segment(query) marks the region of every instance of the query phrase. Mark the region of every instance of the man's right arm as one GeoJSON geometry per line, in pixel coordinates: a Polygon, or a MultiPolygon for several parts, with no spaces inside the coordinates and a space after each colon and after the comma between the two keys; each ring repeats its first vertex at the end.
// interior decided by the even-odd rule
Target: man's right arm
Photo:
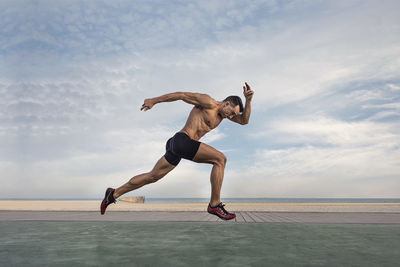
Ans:
{"type": "Polygon", "coordinates": [[[173,93],[167,94],[157,97],[148,99],[145,100],[143,105],[142,106],[141,110],[146,110],[150,109],[156,104],[164,102],[170,102],[180,100],[186,101],[184,102],[191,104],[198,106],[201,106],[205,108],[212,108],[214,104],[215,103],[211,97],[206,94],[195,93],[185,92],[177,92],[173,93]]]}

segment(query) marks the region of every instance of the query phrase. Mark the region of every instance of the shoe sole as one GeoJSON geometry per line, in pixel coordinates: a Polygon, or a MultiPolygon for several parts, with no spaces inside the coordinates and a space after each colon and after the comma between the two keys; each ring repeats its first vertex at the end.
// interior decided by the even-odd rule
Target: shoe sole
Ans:
{"type": "Polygon", "coordinates": [[[209,211],[207,212],[218,217],[224,220],[231,220],[237,217],[236,216],[234,213],[232,218],[225,218],[221,216],[217,213],[211,212],[209,211]]]}

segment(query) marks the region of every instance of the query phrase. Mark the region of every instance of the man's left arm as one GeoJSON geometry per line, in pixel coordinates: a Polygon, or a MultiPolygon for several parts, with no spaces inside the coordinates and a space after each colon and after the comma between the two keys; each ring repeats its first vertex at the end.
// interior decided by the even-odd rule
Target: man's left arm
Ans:
{"type": "Polygon", "coordinates": [[[248,124],[250,118],[251,110],[251,103],[254,92],[251,88],[246,82],[244,87],[243,85],[243,93],[245,97],[246,101],[245,102],[245,106],[243,111],[242,114],[236,116],[231,119],[233,121],[243,125],[248,124]]]}
{"type": "Polygon", "coordinates": [[[242,123],[243,125],[248,124],[250,118],[251,110],[251,101],[247,101],[246,99],[246,101],[243,113],[241,114],[242,118],[242,123]]]}

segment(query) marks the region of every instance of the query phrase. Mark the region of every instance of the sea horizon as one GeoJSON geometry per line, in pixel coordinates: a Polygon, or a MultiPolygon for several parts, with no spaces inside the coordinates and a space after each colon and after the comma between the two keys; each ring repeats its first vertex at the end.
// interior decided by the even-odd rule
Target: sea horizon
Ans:
{"type": "MultiPolygon", "coordinates": [[[[350,198],[283,198],[278,197],[274,198],[221,198],[222,202],[233,203],[400,203],[400,198],[356,198],[358,197],[350,198]]],[[[166,203],[208,203],[210,198],[182,198],[178,197],[176,198],[145,198],[145,203],[151,203],[155,204],[166,203]]],[[[36,201],[34,200],[49,201],[66,200],[75,201],[95,200],[102,201],[98,198],[0,198],[0,200],[13,200],[36,201]]]]}

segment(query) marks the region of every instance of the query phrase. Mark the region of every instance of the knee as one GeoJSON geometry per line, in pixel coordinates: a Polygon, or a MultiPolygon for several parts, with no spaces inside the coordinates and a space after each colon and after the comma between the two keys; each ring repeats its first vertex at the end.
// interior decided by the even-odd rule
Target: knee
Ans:
{"type": "Polygon", "coordinates": [[[227,160],[226,156],[222,153],[220,153],[220,154],[216,160],[214,164],[215,164],[225,167],[227,160]]]}

